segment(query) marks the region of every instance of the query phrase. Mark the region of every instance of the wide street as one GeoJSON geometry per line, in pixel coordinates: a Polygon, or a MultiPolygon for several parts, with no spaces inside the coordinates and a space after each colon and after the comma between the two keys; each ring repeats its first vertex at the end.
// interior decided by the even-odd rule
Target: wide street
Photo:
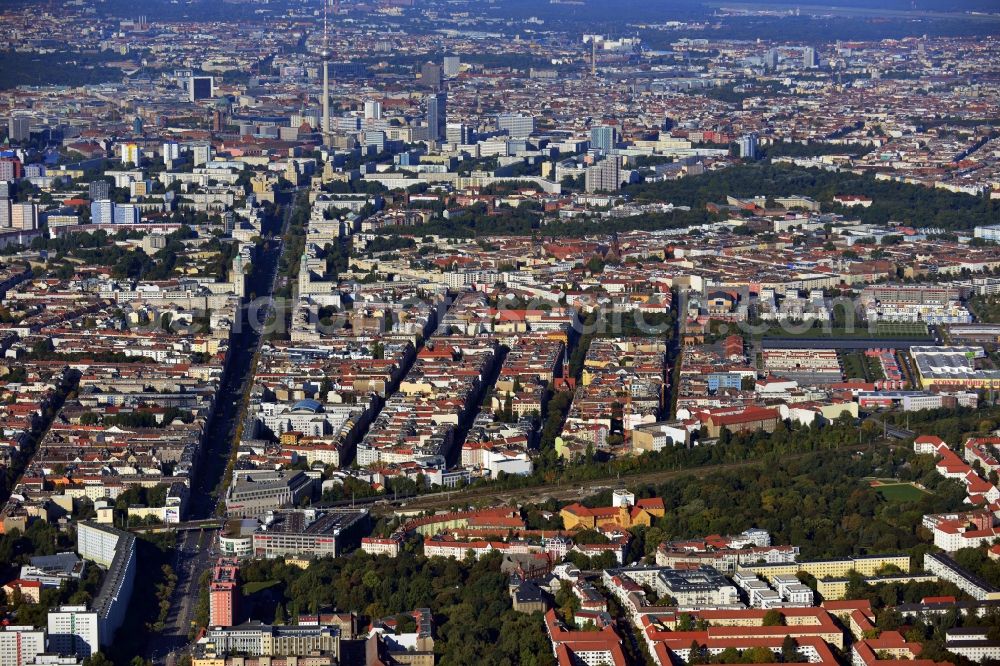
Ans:
{"type": "Polygon", "coordinates": [[[199,594],[198,581],[202,572],[211,566],[216,530],[187,530],[179,533],[174,559],[171,564],[178,578],[172,605],[162,632],[154,637],[150,644],[148,657],[153,659],[155,663],[176,663],[176,659],[189,642],[188,638],[194,618],[199,594]]]}
{"type": "MultiPolygon", "coordinates": [[[[249,321],[254,308],[245,306],[241,309],[242,319],[231,339],[230,354],[217,399],[218,408],[209,424],[198,472],[192,487],[188,513],[188,520],[201,520],[214,517],[220,501],[221,483],[230,457],[237,424],[242,417],[244,393],[251,378],[252,363],[262,341],[261,327],[249,321]]],[[[198,582],[202,574],[212,566],[217,530],[213,529],[178,531],[176,561],[173,566],[178,576],[178,583],[171,599],[171,607],[165,629],[151,637],[146,656],[158,664],[173,665],[190,643],[189,636],[199,596],[198,582]]],[[[268,249],[260,251],[246,286],[247,293],[254,293],[259,298],[270,299],[275,284],[278,262],[283,246],[279,239],[272,240],[268,249]]],[[[287,225],[287,213],[282,228],[287,225]]]]}

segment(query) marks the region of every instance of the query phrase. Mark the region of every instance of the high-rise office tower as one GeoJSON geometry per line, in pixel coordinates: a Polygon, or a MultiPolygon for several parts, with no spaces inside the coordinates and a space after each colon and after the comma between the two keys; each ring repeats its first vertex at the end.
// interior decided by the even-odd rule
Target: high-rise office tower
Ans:
{"type": "Polygon", "coordinates": [[[297,114],[293,114],[290,119],[291,121],[290,126],[295,127],[299,127],[304,123],[308,124],[312,129],[320,130],[322,112],[314,109],[307,109],[297,114]]]}
{"type": "Polygon", "coordinates": [[[214,97],[214,77],[208,76],[192,76],[189,80],[189,101],[194,102],[204,99],[208,99],[214,97]]]}
{"type": "Polygon", "coordinates": [[[88,189],[89,197],[91,201],[106,200],[110,199],[110,192],[111,186],[109,182],[105,180],[98,180],[90,183],[88,189]]]}
{"type": "Polygon", "coordinates": [[[0,158],[0,181],[12,181],[17,180],[23,177],[23,166],[20,160],[16,158],[0,158]]]}
{"type": "Polygon", "coordinates": [[[384,131],[376,130],[366,131],[364,133],[364,146],[374,146],[375,150],[380,153],[385,150],[386,134],[384,131]]]}
{"type": "Polygon", "coordinates": [[[91,204],[91,223],[96,225],[107,224],[112,224],[114,221],[114,210],[115,206],[112,201],[106,199],[104,200],[94,200],[91,204]]]}
{"type": "Polygon", "coordinates": [[[356,116],[350,115],[352,116],[338,116],[333,121],[334,128],[340,132],[356,132],[361,130],[363,124],[361,119],[356,116]]]}
{"type": "Polygon", "coordinates": [[[134,143],[127,143],[122,145],[121,160],[123,165],[130,165],[139,166],[140,162],[141,152],[139,146],[134,143]]]}
{"type": "Polygon", "coordinates": [[[427,113],[428,135],[429,140],[439,142],[445,139],[447,120],[447,94],[442,91],[434,95],[428,95],[425,99],[427,107],[427,113]]]}
{"type": "Polygon", "coordinates": [[[604,153],[607,153],[614,149],[618,140],[617,128],[612,126],[599,125],[591,129],[591,149],[599,150],[604,153]]]}
{"type": "Polygon", "coordinates": [[[199,166],[207,163],[212,160],[212,154],[213,152],[211,144],[197,144],[192,147],[193,165],[199,166]]]}
{"type": "Polygon", "coordinates": [[[752,160],[756,159],[758,154],[758,135],[755,133],[750,133],[741,137],[739,141],[740,158],[752,160]]]}
{"type": "Polygon", "coordinates": [[[11,116],[8,122],[8,135],[11,141],[22,141],[30,139],[30,119],[24,116],[11,116]]]}
{"type": "Polygon", "coordinates": [[[805,47],[803,50],[803,68],[811,69],[819,67],[819,57],[814,47],[805,47]]]}
{"type": "Polygon", "coordinates": [[[421,85],[434,91],[440,91],[443,85],[443,71],[442,67],[432,62],[426,62],[421,66],[420,75],[421,85]]]}
{"type": "Polygon", "coordinates": [[[779,62],[779,53],[777,48],[770,48],[765,55],[765,66],[767,70],[776,70],[779,62]]]}
{"type": "Polygon", "coordinates": [[[459,56],[445,56],[443,59],[443,72],[445,77],[453,77],[459,74],[461,66],[461,61],[459,56]]]}
{"type": "Polygon", "coordinates": [[[144,131],[144,124],[142,118],[137,116],[133,121],[133,134],[138,135],[142,135],[144,131]]]}
{"type": "Polygon", "coordinates": [[[115,224],[138,224],[141,220],[141,215],[138,206],[131,204],[117,204],[114,206],[113,219],[115,224]]]}
{"type": "Polygon", "coordinates": [[[14,203],[11,207],[11,228],[27,231],[38,229],[38,208],[36,204],[30,203],[14,203]]]}
{"type": "Polygon", "coordinates": [[[0,229],[7,229],[11,227],[11,219],[12,211],[10,198],[0,198],[0,229]]]}
{"type": "Polygon", "coordinates": [[[365,120],[382,120],[382,107],[381,102],[374,100],[366,100],[364,104],[364,116],[365,120]]]}
{"type": "Polygon", "coordinates": [[[530,136],[534,131],[535,128],[534,117],[529,115],[515,114],[501,114],[497,116],[497,128],[502,131],[507,131],[510,136],[516,138],[522,138],[530,136]]]}
{"type": "Polygon", "coordinates": [[[446,142],[462,145],[470,145],[475,143],[475,133],[473,128],[463,123],[446,123],[446,142]]]}
{"type": "MultiPolygon", "coordinates": [[[[172,142],[163,142],[161,152],[165,162],[172,160],[176,160],[180,158],[180,147],[179,143],[170,141],[172,142]]],[[[94,199],[93,195],[90,199],[94,199]]]]}
{"type": "Polygon", "coordinates": [[[585,190],[591,193],[601,191],[618,191],[621,186],[621,162],[619,156],[612,156],[588,168],[585,173],[585,190]]]}

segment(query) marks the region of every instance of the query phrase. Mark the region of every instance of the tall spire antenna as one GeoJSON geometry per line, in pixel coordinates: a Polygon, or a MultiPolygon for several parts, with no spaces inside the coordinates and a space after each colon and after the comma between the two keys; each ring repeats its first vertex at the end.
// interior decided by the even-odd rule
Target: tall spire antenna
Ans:
{"type": "Polygon", "coordinates": [[[328,17],[329,0],[323,0],[323,39],[321,56],[323,69],[323,89],[322,112],[322,130],[321,134],[324,147],[330,145],[329,88],[329,70],[328,66],[332,56],[329,46],[328,17]]]}

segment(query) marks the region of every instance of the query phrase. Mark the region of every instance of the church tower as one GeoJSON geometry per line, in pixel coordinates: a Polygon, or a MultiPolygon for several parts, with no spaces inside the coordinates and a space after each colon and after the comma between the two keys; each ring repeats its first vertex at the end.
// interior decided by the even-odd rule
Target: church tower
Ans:
{"type": "Polygon", "coordinates": [[[303,253],[301,257],[298,276],[298,292],[300,296],[310,293],[310,273],[308,265],[308,259],[306,253],[303,253]]]}
{"type": "Polygon", "coordinates": [[[242,254],[237,253],[233,259],[231,279],[234,293],[241,299],[245,296],[245,282],[246,278],[242,254]]]}

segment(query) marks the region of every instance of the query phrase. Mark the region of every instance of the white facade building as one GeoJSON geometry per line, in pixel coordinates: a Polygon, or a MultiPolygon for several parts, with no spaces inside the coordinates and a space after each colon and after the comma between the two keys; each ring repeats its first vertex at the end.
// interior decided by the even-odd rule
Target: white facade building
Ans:
{"type": "Polygon", "coordinates": [[[10,625],[0,628],[0,666],[24,666],[29,663],[34,663],[34,657],[45,651],[45,631],[29,626],[10,625]]]}
{"type": "Polygon", "coordinates": [[[99,634],[103,645],[110,644],[119,628],[123,624],[134,587],[137,566],[135,536],[108,526],[83,522],[78,525],[77,538],[77,550],[81,557],[94,562],[106,569],[104,580],[97,595],[89,606],[97,616],[99,634]]]}
{"type": "Polygon", "coordinates": [[[88,610],[86,606],[61,606],[49,612],[47,622],[49,641],[49,650],[62,654],[74,654],[85,657],[89,656],[98,651],[100,646],[99,635],[99,621],[97,612],[88,610]]]}
{"type": "Polygon", "coordinates": [[[515,475],[530,475],[533,470],[533,464],[525,451],[499,451],[487,450],[482,453],[484,467],[489,470],[492,478],[496,478],[500,472],[515,475]]]}
{"type": "Polygon", "coordinates": [[[522,138],[527,137],[533,133],[535,129],[535,124],[534,117],[529,115],[513,114],[500,114],[497,118],[497,126],[499,130],[508,132],[511,137],[522,138]]]}
{"type": "Polygon", "coordinates": [[[112,564],[120,536],[106,527],[84,522],[78,524],[77,535],[77,549],[80,556],[106,568],[112,564]]]}
{"type": "Polygon", "coordinates": [[[947,630],[946,634],[945,647],[948,651],[965,657],[972,661],[979,663],[988,660],[994,661],[1000,659],[1000,643],[989,640],[987,628],[971,627],[962,627],[947,630]]]}

